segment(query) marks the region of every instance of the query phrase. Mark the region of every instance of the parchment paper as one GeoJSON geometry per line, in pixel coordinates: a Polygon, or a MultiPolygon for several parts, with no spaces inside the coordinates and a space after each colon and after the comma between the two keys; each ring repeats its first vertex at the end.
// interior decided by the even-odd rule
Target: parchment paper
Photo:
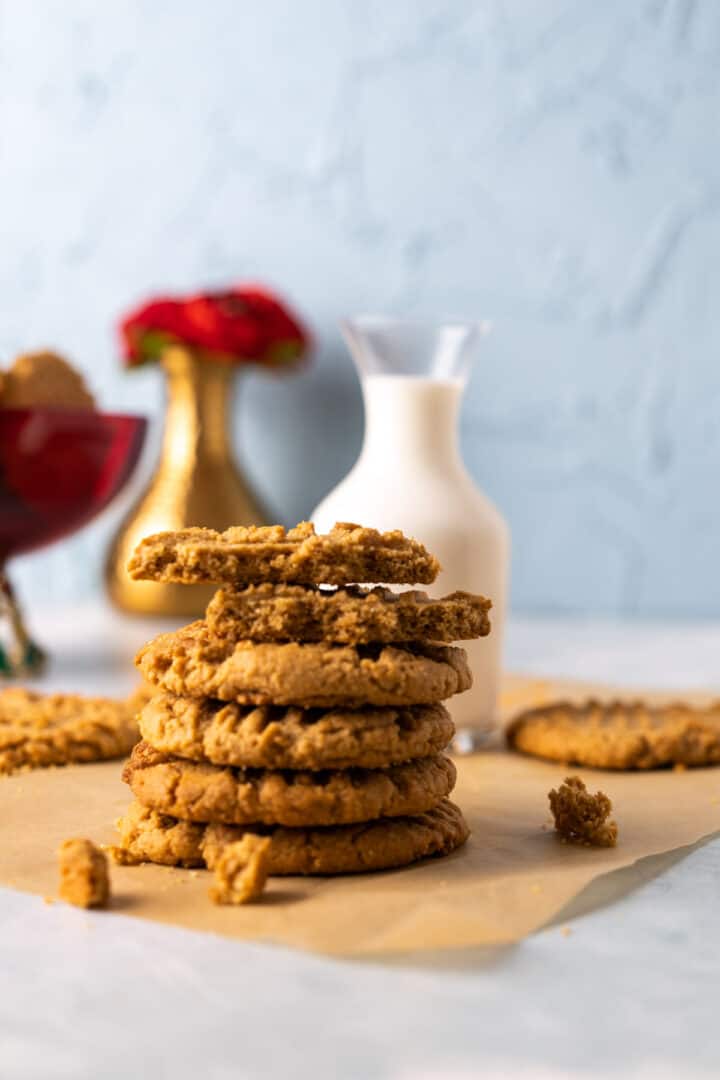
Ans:
{"type": "MultiPolygon", "coordinates": [[[[459,778],[454,799],[463,807],[473,832],[467,846],[449,857],[390,872],[337,878],[272,878],[264,898],[257,904],[231,908],[214,906],[207,898],[210,873],[149,866],[111,868],[115,912],[237,938],[271,941],[333,954],[371,955],[513,943],[546,923],[597,876],[630,865],[640,858],[686,846],[720,829],[720,769],[626,773],[566,768],[495,749],[457,759],[459,778]],[[559,843],[550,825],[546,793],[570,771],[581,773],[592,790],[600,788],[610,794],[621,833],[617,849],[588,849],[559,843]]],[[[113,822],[129,802],[129,791],[119,780],[119,762],[31,772],[0,779],[0,884],[53,898],[57,890],[56,850],[63,838],[85,835],[100,843],[114,841],[113,822]]],[[[567,692],[583,696],[589,688],[515,679],[505,691],[506,711],[567,692]]],[[[683,700],[700,700],[698,695],[683,695],[683,700]]]]}

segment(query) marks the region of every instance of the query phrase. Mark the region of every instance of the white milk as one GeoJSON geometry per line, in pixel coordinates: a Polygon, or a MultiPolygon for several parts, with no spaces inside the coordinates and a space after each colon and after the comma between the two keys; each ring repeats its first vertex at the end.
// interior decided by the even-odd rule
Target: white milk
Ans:
{"type": "Polygon", "coordinates": [[[476,488],[460,458],[457,435],[458,412],[465,381],[410,375],[366,375],[362,380],[366,419],[365,438],[359,459],[347,477],[319,505],[312,516],[318,531],[326,531],[337,521],[350,521],[384,530],[397,528],[423,542],[438,558],[443,570],[428,592],[436,597],[459,589],[484,595],[493,600],[491,636],[465,644],[475,680],[472,690],[451,699],[448,706],[458,727],[482,733],[496,724],[509,550],[509,531],[504,520],[491,501],[476,488]]]}

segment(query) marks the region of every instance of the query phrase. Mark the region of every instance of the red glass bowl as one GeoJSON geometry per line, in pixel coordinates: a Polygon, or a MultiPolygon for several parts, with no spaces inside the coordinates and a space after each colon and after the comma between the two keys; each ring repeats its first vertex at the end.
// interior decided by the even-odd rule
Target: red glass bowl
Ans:
{"type": "Polygon", "coordinates": [[[145,437],[147,421],[141,417],[81,411],[42,409],[0,410],[0,564],[13,555],[34,550],[72,533],[90,521],[120,492],[136,466],[145,437]]]}
{"type": "Polygon", "coordinates": [[[0,409],[0,615],[5,618],[9,631],[7,644],[0,644],[0,676],[37,671],[45,658],[27,634],[5,571],[6,561],[15,555],[35,550],[73,533],[98,515],[127,483],[138,461],[148,425],[143,417],[74,410],[39,408],[35,409],[0,409]]]}

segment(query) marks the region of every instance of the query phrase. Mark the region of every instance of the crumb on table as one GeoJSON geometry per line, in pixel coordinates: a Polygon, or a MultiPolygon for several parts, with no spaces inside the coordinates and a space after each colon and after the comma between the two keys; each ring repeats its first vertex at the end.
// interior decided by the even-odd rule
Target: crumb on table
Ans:
{"type": "Polygon", "coordinates": [[[223,850],[214,868],[215,882],[209,891],[210,898],[217,904],[243,904],[256,899],[263,893],[269,871],[271,838],[247,834],[239,841],[227,845],[223,850]]]}
{"type": "Polygon", "coordinates": [[[562,840],[591,846],[608,847],[617,845],[618,826],[614,820],[607,820],[612,809],[612,802],[601,790],[591,795],[579,776],[568,777],[557,789],[550,790],[548,797],[555,824],[555,828],[562,840]]]}
{"type": "Polygon", "coordinates": [[[108,864],[105,854],[88,839],[74,838],[64,841],[59,850],[59,859],[60,879],[59,894],[61,899],[76,906],[86,908],[107,906],[110,894],[108,864]]]}

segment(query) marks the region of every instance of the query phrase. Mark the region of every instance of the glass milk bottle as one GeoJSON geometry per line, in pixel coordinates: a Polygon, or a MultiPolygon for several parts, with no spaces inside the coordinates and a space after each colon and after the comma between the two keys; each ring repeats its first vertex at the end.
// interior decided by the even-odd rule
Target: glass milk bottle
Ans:
{"type": "Polygon", "coordinates": [[[343,321],[342,330],[360,374],[365,410],[365,435],[360,457],[345,479],[320,503],[311,517],[319,531],[326,531],[337,521],[350,521],[384,530],[397,528],[423,542],[441,563],[442,571],[427,592],[436,597],[458,589],[481,594],[492,599],[492,632],[487,638],[461,644],[467,649],[474,679],[473,689],[451,699],[448,705],[465,745],[480,741],[496,724],[509,557],[509,530],[499,511],[475,485],[460,458],[457,421],[467,375],[486,328],[482,323],[425,324],[365,316],[343,321]]]}

